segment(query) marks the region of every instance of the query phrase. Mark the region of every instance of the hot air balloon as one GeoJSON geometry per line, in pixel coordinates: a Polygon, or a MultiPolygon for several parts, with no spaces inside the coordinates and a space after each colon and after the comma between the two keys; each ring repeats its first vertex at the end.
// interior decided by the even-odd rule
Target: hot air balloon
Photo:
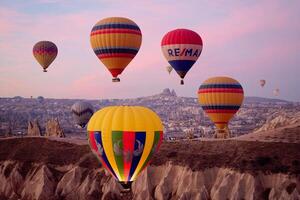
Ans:
{"type": "Polygon", "coordinates": [[[47,70],[46,70],[52,62],[53,62],[57,55],[58,51],[57,47],[53,42],[49,41],[41,41],[37,43],[36,43],[33,48],[33,54],[36,59],[38,62],[42,67],[44,72],[47,72],[47,70]]]}
{"type": "Polygon", "coordinates": [[[91,149],[98,158],[102,164],[123,187],[126,190],[130,190],[132,181],[134,181],[143,169],[145,169],[154,153],[158,150],[163,138],[163,128],[162,123],[158,115],[148,108],[139,106],[109,106],[97,111],[90,120],[87,127],[89,142],[91,149]]]}
{"type": "Polygon", "coordinates": [[[172,66],[167,66],[166,69],[169,74],[171,73],[173,69],[172,66]]]}
{"type": "Polygon", "coordinates": [[[121,17],[112,17],[103,19],[96,23],[92,29],[90,36],[90,40],[93,50],[97,56],[110,72],[113,77],[112,82],[119,82],[120,80],[118,77],[136,55],[138,52],[141,45],[142,38],[142,34],[140,29],[136,23],[129,19],[121,17]]]}
{"type": "Polygon", "coordinates": [[[177,29],[169,32],[162,38],[161,45],[162,51],[165,57],[169,63],[174,69],[181,78],[181,84],[185,84],[183,80],[185,76],[190,69],[197,60],[201,54],[203,45],[201,37],[195,32],[191,30],[185,29],[177,29]]]}
{"type": "Polygon", "coordinates": [[[37,100],[39,103],[43,103],[44,101],[44,97],[43,96],[39,96],[38,95],[37,100]]]}
{"type": "Polygon", "coordinates": [[[221,136],[222,137],[229,137],[229,132],[227,131],[228,127],[228,123],[229,121],[239,109],[243,101],[244,95],[243,89],[239,82],[232,78],[228,77],[212,77],[203,82],[198,91],[198,100],[201,105],[203,109],[211,120],[213,121],[217,128],[217,137],[221,136]]]}
{"type": "Polygon", "coordinates": [[[273,92],[274,96],[279,96],[280,92],[281,91],[277,88],[273,90],[273,92]]]}
{"type": "Polygon", "coordinates": [[[266,80],[262,79],[261,81],[260,79],[260,86],[263,87],[264,87],[265,83],[266,85],[266,80]]]}
{"type": "Polygon", "coordinates": [[[74,103],[71,108],[71,112],[72,112],[75,123],[83,128],[84,128],[86,124],[87,124],[94,112],[93,110],[93,106],[90,103],[86,102],[80,101],[75,103],[74,103]]]}

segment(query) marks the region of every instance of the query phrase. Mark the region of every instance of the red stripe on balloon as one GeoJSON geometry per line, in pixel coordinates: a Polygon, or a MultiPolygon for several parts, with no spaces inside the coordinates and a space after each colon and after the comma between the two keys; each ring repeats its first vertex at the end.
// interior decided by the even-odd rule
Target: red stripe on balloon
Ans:
{"type": "Polygon", "coordinates": [[[202,41],[201,37],[195,32],[191,30],[185,29],[177,29],[167,33],[163,38],[161,43],[162,47],[163,45],[182,44],[190,44],[201,45],[203,44],[202,41]]]}
{"type": "Polygon", "coordinates": [[[130,34],[141,35],[141,32],[136,30],[124,29],[103,29],[105,30],[100,30],[91,32],[90,36],[102,34],[120,33],[126,33],[130,34]]]}
{"type": "Polygon", "coordinates": [[[90,146],[91,146],[93,150],[97,151],[97,147],[94,136],[94,132],[92,131],[90,131],[89,134],[90,146]]]}
{"type": "Polygon", "coordinates": [[[124,69],[125,68],[120,68],[118,69],[109,69],[109,70],[113,77],[117,77],[120,73],[121,74],[124,69]]]}
{"type": "Polygon", "coordinates": [[[108,58],[122,57],[129,58],[134,58],[135,56],[135,54],[121,53],[111,53],[107,54],[100,54],[96,56],[101,59],[108,58]]]}
{"type": "Polygon", "coordinates": [[[205,110],[206,113],[236,113],[237,110],[236,109],[232,110],[227,109],[229,110],[223,109],[211,109],[209,110],[205,110]]]}
{"type": "Polygon", "coordinates": [[[134,148],[135,140],[135,132],[125,132],[124,130],[123,135],[123,154],[124,172],[124,176],[125,180],[128,180],[131,166],[132,161],[133,157],[134,148]]]}
{"type": "Polygon", "coordinates": [[[228,93],[226,92],[231,93],[243,93],[243,89],[239,89],[227,88],[228,89],[224,88],[211,88],[207,89],[202,89],[198,90],[198,94],[205,93],[212,93],[223,92],[228,93]]]}

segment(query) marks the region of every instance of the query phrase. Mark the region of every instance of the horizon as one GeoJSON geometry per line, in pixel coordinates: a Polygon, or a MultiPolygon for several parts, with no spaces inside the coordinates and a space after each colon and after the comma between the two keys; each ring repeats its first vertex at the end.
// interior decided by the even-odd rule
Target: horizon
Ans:
{"type": "Polygon", "coordinates": [[[300,102],[300,95],[298,91],[300,58],[298,54],[300,47],[300,26],[297,20],[300,16],[298,9],[300,5],[300,1],[247,1],[241,2],[237,1],[227,2],[192,1],[188,3],[167,1],[159,2],[144,2],[134,1],[130,7],[122,1],[91,1],[87,3],[81,0],[71,2],[64,0],[32,0],[24,2],[10,1],[0,2],[0,54],[0,96],[12,97],[17,96],[27,97],[34,96],[41,96],[59,99],[129,99],[149,96],[160,93],[164,88],[174,89],[179,97],[197,97],[197,90],[201,83],[211,76],[227,75],[234,78],[240,82],[244,89],[246,96],[279,99],[295,102],[300,102]],[[112,83],[110,73],[98,59],[91,48],[89,35],[92,28],[99,20],[111,16],[121,16],[130,18],[140,27],[143,35],[141,49],[122,74],[120,83],[112,83]],[[169,64],[163,56],[160,45],[161,39],[168,31],[181,27],[196,31],[203,39],[203,50],[198,60],[188,73],[185,79],[185,85],[179,85],[180,79],[174,71],[169,75],[164,68],[169,64]],[[48,69],[48,73],[43,73],[41,68],[32,55],[32,47],[39,40],[51,40],[58,46],[58,56],[48,69]],[[267,83],[263,89],[259,85],[259,79],[266,79],[267,83]],[[276,97],[271,94],[275,88],[280,88],[280,95],[276,97]]]}
{"type": "MultiPolygon", "coordinates": [[[[124,100],[141,98],[145,98],[161,94],[162,92],[159,93],[146,96],[141,96],[129,98],[101,98],[97,99],[87,98],[61,98],[42,96],[42,97],[46,99],[61,100],[77,100],[82,101],[86,100],[89,101],[108,100],[124,100]]],[[[256,98],[273,100],[284,101],[291,103],[300,103],[300,101],[292,101],[288,100],[278,97],[269,97],[251,96],[244,96],[244,100],[247,98],[256,98]]],[[[11,99],[18,97],[20,97],[26,99],[36,99],[40,96],[32,97],[27,97],[16,95],[17,96],[9,97],[3,97],[5,96],[0,97],[0,99],[6,98],[11,99]]],[[[176,94],[177,97],[182,98],[191,98],[198,99],[198,97],[188,96],[178,96],[175,90],[174,90],[176,94]]],[[[168,89],[172,90],[170,88],[166,88],[164,89],[168,89]]],[[[244,104],[244,101],[243,102],[244,104]]]]}

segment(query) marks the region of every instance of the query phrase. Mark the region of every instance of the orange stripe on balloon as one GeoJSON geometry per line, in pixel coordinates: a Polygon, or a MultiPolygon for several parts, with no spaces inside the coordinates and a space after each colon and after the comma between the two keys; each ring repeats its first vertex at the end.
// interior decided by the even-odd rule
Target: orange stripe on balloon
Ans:
{"type": "Polygon", "coordinates": [[[206,113],[221,113],[219,114],[224,113],[236,113],[237,110],[225,110],[221,109],[223,110],[205,110],[206,113]]]}
{"type": "Polygon", "coordinates": [[[136,30],[122,29],[107,29],[103,30],[100,30],[91,32],[91,35],[90,36],[98,35],[103,34],[121,33],[126,33],[138,35],[141,35],[141,32],[136,30]]]}
{"type": "Polygon", "coordinates": [[[227,93],[225,92],[232,93],[243,93],[243,89],[231,89],[233,88],[227,89],[211,88],[209,89],[202,89],[198,90],[198,94],[205,93],[212,93],[223,92],[227,93]]]}
{"type": "Polygon", "coordinates": [[[108,58],[123,57],[130,58],[134,58],[135,56],[134,54],[120,53],[113,53],[109,54],[100,54],[96,56],[101,59],[108,58]]]}

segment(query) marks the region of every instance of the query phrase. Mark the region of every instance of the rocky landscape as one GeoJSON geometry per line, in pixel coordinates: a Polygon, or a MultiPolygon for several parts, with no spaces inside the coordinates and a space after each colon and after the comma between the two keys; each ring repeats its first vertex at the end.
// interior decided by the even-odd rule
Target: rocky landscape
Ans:
{"type": "MultiPolygon", "coordinates": [[[[201,140],[190,140],[174,142],[164,142],[159,152],[155,155],[151,164],[138,178],[132,185],[132,193],[128,196],[120,194],[120,186],[100,165],[90,150],[85,141],[75,142],[62,138],[56,139],[52,137],[31,137],[0,139],[0,199],[116,199],[179,199],[183,200],[196,199],[300,199],[300,161],[299,140],[291,142],[287,139],[281,141],[260,141],[254,138],[258,134],[253,134],[251,139],[243,138],[224,140],[215,140],[211,139],[201,140]]],[[[288,137],[298,137],[300,132],[300,124],[296,124],[292,127],[276,129],[276,134],[282,138],[288,130],[288,137]]]]}

